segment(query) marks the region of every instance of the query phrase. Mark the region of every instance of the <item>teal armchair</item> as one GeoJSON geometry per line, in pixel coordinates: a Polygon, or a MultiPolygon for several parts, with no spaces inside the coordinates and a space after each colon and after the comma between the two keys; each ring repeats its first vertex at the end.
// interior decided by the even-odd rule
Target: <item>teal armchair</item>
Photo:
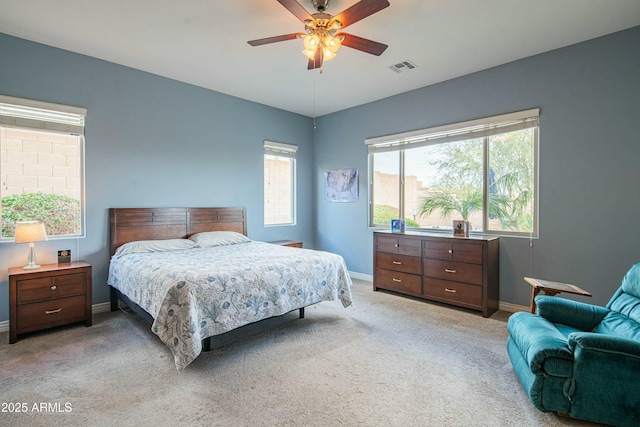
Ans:
{"type": "Polygon", "coordinates": [[[604,307],[543,295],[536,297],[537,314],[523,312],[515,313],[509,318],[507,326],[508,331],[507,350],[514,369],[524,389],[537,409],[546,412],[554,412],[574,418],[618,426],[640,426],[640,263],[633,266],[625,276],[620,287],[604,307]]]}

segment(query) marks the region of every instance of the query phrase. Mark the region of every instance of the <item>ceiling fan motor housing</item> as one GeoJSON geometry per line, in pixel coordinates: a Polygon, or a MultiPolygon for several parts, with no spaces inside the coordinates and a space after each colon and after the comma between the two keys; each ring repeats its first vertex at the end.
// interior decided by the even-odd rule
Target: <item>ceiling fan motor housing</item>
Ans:
{"type": "Polygon", "coordinates": [[[331,0],[312,0],[312,4],[315,9],[319,12],[323,12],[329,7],[330,1],[331,0]]]}

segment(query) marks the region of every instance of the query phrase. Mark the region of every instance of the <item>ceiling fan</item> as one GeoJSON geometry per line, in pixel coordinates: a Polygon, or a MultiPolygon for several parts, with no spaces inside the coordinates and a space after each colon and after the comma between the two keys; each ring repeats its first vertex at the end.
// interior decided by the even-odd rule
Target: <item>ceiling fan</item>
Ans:
{"type": "Polygon", "coordinates": [[[309,58],[308,65],[309,70],[320,68],[324,61],[328,61],[334,58],[338,50],[342,45],[374,55],[378,56],[382,54],[388,46],[384,44],[346,33],[338,31],[383,9],[390,5],[387,0],[362,0],[335,16],[329,14],[325,12],[331,0],[310,0],[317,13],[311,14],[296,0],[276,0],[282,5],[305,25],[304,32],[283,35],[248,41],[251,46],[256,46],[295,39],[303,39],[304,49],[302,53],[309,58]]]}

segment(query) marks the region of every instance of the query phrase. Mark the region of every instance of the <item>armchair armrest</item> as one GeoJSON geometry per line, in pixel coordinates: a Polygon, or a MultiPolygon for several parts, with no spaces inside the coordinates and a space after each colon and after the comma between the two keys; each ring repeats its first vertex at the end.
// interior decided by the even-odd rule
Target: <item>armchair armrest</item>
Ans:
{"type": "Polygon", "coordinates": [[[599,324],[609,311],[607,308],[566,299],[542,295],[538,295],[535,299],[537,307],[537,314],[553,323],[560,323],[585,331],[591,331],[599,324]]]}
{"type": "Polygon", "coordinates": [[[576,333],[569,334],[568,340],[571,351],[575,352],[576,347],[578,346],[585,350],[592,351],[597,351],[605,353],[618,354],[624,356],[630,356],[640,359],[640,342],[621,337],[588,332],[576,333]]]}

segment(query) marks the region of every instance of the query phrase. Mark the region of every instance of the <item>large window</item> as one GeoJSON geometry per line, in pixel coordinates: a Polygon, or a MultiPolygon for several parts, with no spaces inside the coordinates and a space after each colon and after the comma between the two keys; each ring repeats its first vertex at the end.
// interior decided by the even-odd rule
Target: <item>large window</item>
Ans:
{"type": "Polygon", "coordinates": [[[296,165],[295,158],[298,147],[294,145],[265,141],[264,144],[264,225],[291,225],[295,224],[295,208],[296,200],[295,196],[296,170],[296,165]]]}
{"type": "Polygon", "coordinates": [[[525,111],[433,128],[365,140],[370,154],[370,226],[388,226],[392,218],[405,218],[407,228],[451,230],[453,220],[469,220],[472,232],[492,234],[537,236],[537,189],[538,109],[525,111]]]}
{"type": "Polygon", "coordinates": [[[37,221],[44,223],[48,237],[67,237],[84,235],[84,146],[84,123],[86,109],[4,96],[0,96],[0,192],[1,202],[2,240],[13,240],[16,222],[37,221]]]}

